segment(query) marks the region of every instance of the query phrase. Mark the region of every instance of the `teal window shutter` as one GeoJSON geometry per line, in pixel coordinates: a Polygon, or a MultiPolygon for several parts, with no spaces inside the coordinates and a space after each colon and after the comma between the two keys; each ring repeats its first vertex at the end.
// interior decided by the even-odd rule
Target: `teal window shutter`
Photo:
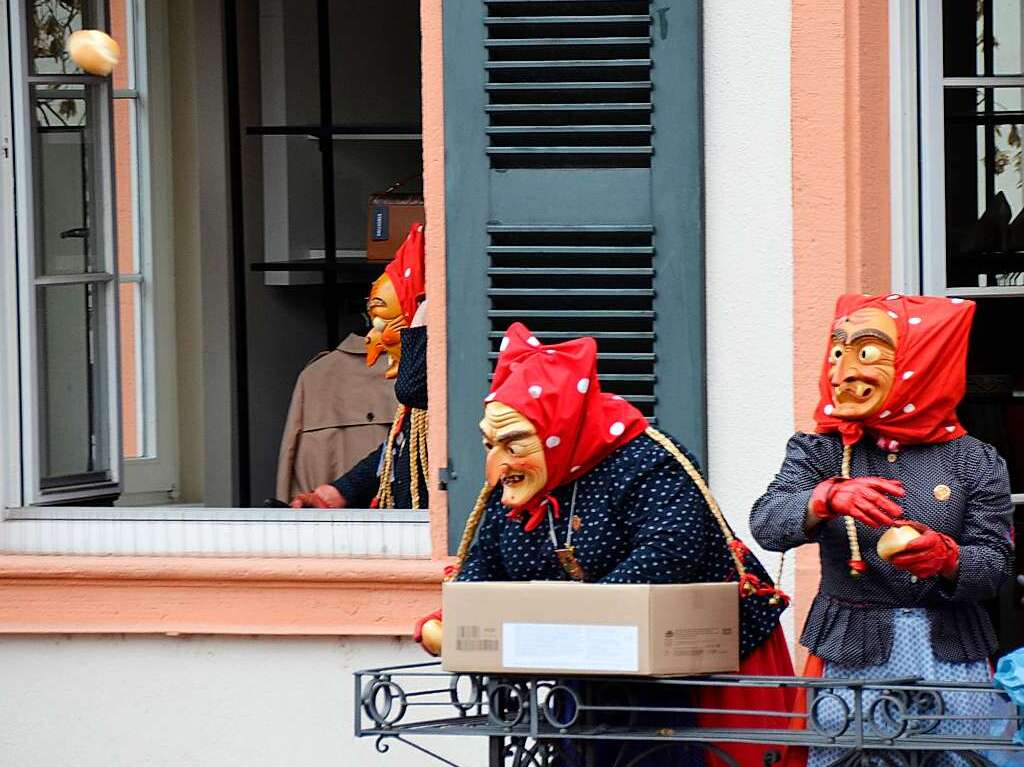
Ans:
{"type": "Polygon", "coordinates": [[[477,426],[499,342],[508,324],[521,319],[546,343],[590,334],[598,339],[601,386],[628,398],[660,427],[680,438],[702,459],[705,453],[705,421],[701,9],[697,0],[468,0],[444,5],[444,34],[449,442],[449,543],[453,551],[483,480],[483,454],[477,426]]]}

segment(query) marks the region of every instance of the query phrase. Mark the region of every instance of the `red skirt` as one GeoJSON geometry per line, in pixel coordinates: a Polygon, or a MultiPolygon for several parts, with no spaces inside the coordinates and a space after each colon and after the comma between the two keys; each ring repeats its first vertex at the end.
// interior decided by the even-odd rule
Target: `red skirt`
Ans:
{"type": "MultiPolygon", "coordinates": [[[[785,749],[781,767],[806,767],[808,755],[808,748],[803,746],[790,746],[785,749]]],[[[824,661],[819,657],[809,654],[803,673],[803,677],[819,678],[824,675],[824,661]]],[[[807,714],[807,691],[804,687],[797,691],[792,712],[800,714],[807,714]]],[[[806,719],[791,719],[788,729],[797,730],[806,730],[806,719]]]]}
{"type": "MultiPolygon", "coordinates": [[[[703,708],[728,709],[747,709],[788,713],[793,710],[795,690],[788,687],[709,687],[699,688],[696,697],[697,705],[703,708]]],[[[782,627],[778,625],[766,641],[741,662],[739,674],[754,676],[794,676],[794,670],[782,627]]],[[[720,728],[753,728],[776,729],[787,726],[785,718],[751,714],[702,714],[697,717],[697,726],[720,728]]],[[[713,743],[741,765],[762,765],[767,752],[780,750],[780,746],[736,743],[713,743]]],[[[723,761],[710,755],[707,760],[709,767],[724,767],[723,761]]]]}

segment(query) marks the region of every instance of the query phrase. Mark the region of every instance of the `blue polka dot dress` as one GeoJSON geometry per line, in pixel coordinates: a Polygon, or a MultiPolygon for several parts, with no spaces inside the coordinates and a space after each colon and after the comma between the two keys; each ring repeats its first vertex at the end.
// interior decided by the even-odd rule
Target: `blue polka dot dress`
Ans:
{"type": "MultiPolygon", "coordinates": [[[[577,481],[575,512],[572,508],[572,482],[553,491],[561,509],[561,518],[554,521],[556,539],[561,547],[574,514],[579,520],[571,538],[588,582],[615,583],[673,583],[738,581],[735,566],[724,537],[700,491],[670,454],[646,435],[637,436],[614,452],[577,481]]],[[[499,486],[491,495],[476,539],[460,571],[459,581],[569,580],[556,558],[547,522],[527,534],[520,522],[507,518],[499,486]]],[[[771,634],[785,605],[770,605],[767,597],[751,597],[741,600],[741,657],[745,657],[771,634]]],[[[751,553],[747,555],[746,569],[764,583],[772,583],[766,571],[751,553]]],[[[696,466],[696,459],[679,446],[696,466]]]]}
{"type": "MultiPolygon", "coordinates": [[[[562,515],[554,523],[557,541],[561,547],[574,516],[579,518],[571,540],[589,583],[673,583],[738,581],[738,576],[724,537],[702,494],[675,459],[648,436],[641,435],[625,443],[576,482],[576,502],[572,510],[573,482],[554,490],[562,515]]],[[[499,487],[491,495],[476,539],[458,575],[459,581],[569,580],[568,576],[557,561],[547,522],[530,532],[524,532],[522,523],[508,518],[499,487]]],[[[697,767],[706,763],[701,752],[685,745],[673,745],[643,756],[652,743],[605,741],[586,753],[582,747],[568,746],[562,764],[601,767],[634,763],[652,767],[697,767]]],[[[785,606],[769,604],[768,596],[748,596],[740,601],[740,653],[744,658],[771,635],[785,606]]],[[[650,687],[619,685],[619,690],[631,706],[685,706],[678,689],[654,690],[650,687]]],[[[634,714],[634,728],[693,725],[692,717],[680,715],[634,714]]],[[[771,578],[753,555],[747,554],[746,570],[768,585],[771,578]]],[[[696,466],[697,460],[676,443],[696,466]]]]}

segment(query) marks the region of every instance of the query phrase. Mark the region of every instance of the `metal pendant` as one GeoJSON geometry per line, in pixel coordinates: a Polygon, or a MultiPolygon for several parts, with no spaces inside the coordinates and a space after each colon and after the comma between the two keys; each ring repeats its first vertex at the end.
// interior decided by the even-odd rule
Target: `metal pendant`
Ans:
{"type": "Polygon", "coordinates": [[[586,577],[585,571],[575,556],[575,547],[567,546],[569,547],[556,549],[555,554],[564,571],[568,574],[570,578],[576,581],[585,581],[586,577]]]}

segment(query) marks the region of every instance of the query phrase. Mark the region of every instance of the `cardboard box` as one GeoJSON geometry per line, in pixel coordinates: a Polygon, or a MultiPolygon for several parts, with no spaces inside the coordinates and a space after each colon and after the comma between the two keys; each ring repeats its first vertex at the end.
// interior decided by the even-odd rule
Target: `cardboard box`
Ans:
{"type": "Polygon", "coordinates": [[[443,593],[444,624],[442,658],[445,671],[492,673],[549,673],[579,675],[688,675],[739,671],[738,630],[739,597],[736,583],[652,585],[623,585],[546,581],[534,582],[445,583],[443,593]]]}

